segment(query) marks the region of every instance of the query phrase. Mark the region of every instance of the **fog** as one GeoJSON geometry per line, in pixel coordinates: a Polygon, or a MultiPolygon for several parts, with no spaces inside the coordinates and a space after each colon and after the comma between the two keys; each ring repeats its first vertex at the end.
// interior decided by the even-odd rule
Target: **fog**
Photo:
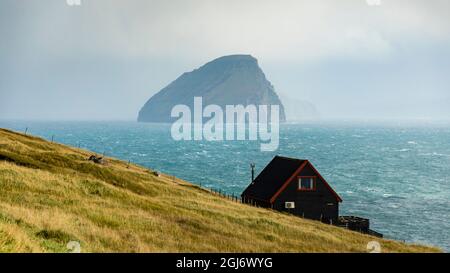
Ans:
{"type": "Polygon", "coordinates": [[[205,1],[197,0],[174,1],[122,0],[81,0],[81,6],[70,6],[63,0],[20,1],[1,0],[0,8],[0,119],[87,120],[135,120],[139,110],[150,97],[184,72],[192,70],[217,57],[232,54],[250,54],[257,58],[267,77],[281,96],[292,100],[307,101],[315,106],[322,119],[450,119],[450,2],[446,0],[381,0],[381,5],[369,5],[378,1],[355,0],[343,1],[328,0],[293,1],[229,0],[205,1]]]}

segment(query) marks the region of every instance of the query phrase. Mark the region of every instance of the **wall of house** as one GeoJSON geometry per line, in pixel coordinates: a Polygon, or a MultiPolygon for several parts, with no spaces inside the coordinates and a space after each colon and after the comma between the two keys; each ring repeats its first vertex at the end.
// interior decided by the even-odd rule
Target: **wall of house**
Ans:
{"type": "MultiPolygon", "coordinates": [[[[316,187],[315,191],[298,191],[298,180],[296,177],[279,196],[275,201],[273,207],[275,210],[288,212],[298,216],[316,220],[321,220],[329,223],[331,219],[336,224],[339,214],[339,204],[333,194],[319,177],[316,177],[316,187]],[[285,209],[285,202],[295,202],[295,209],[285,209]]],[[[298,176],[317,176],[310,166],[306,166],[304,170],[298,176]]]]}
{"type": "Polygon", "coordinates": [[[265,208],[271,208],[271,206],[269,202],[267,202],[259,200],[253,199],[245,196],[241,199],[243,203],[248,204],[254,206],[265,208]]]}

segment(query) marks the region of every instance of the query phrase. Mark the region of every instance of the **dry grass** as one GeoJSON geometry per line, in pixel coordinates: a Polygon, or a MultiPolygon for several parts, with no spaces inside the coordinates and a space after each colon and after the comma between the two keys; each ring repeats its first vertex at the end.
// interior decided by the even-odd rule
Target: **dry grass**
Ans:
{"type": "Polygon", "coordinates": [[[86,161],[92,153],[57,144],[52,144],[41,139],[0,129],[0,252],[67,252],[67,242],[80,241],[83,252],[367,252],[366,246],[369,241],[378,240],[384,252],[436,252],[436,248],[408,245],[399,242],[377,239],[331,226],[267,210],[242,205],[214,195],[189,183],[163,175],[159,177],[154,176],[150,170],[134,165],[127,168],[127,163],[109,158],[105,166],[86,161]]]}

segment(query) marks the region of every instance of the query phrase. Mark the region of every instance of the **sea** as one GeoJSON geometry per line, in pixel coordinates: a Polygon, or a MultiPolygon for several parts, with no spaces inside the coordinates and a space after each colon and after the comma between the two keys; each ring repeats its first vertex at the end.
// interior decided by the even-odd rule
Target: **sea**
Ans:
{"type": "Polygon", "coordinates": [[[261,152],[259,141],[176,141],[171,138],[170,124],[150,124],[122,121],[113,122],[109,121],[96,122],[78,121],[20,121],[0,120],[0,127],[40,136],[46,139],[86,149],[134,163],[181,178],[204,187],[223,191],[229,194],[239,195],[251,181],[250,163],[256,164],[256,175],[262,170],[275,155],[279,155],[310,160],[343,200],[340,211],[341,215],[354,215],[370,219],[372,229],[384,234],[386,238],[440,247],[443,251],[450,252],[450,123],[397,123],[333,122],[282,124],[280,128],[280,142],[278,150],[271,152],[261,152]]]}

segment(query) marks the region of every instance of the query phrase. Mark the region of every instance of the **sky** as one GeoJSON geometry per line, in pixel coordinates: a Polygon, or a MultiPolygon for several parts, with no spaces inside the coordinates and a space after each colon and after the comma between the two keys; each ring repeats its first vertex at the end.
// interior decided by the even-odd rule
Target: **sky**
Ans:
{"type": "Polygon", "coordinates": [[[68,5],[67,0],[0,0],[0,119],[79,120],[135,120],[140,109],[149,98],[183,73],[195,69],[217,57],[233,54],[250,54],[255,57],[275,89],[283,98],[309,102],[315,105],[323,119],[450,119],[450,1],[446,0],[223,0],[126,0],[81,0],[80,6],[68,5]]]}

